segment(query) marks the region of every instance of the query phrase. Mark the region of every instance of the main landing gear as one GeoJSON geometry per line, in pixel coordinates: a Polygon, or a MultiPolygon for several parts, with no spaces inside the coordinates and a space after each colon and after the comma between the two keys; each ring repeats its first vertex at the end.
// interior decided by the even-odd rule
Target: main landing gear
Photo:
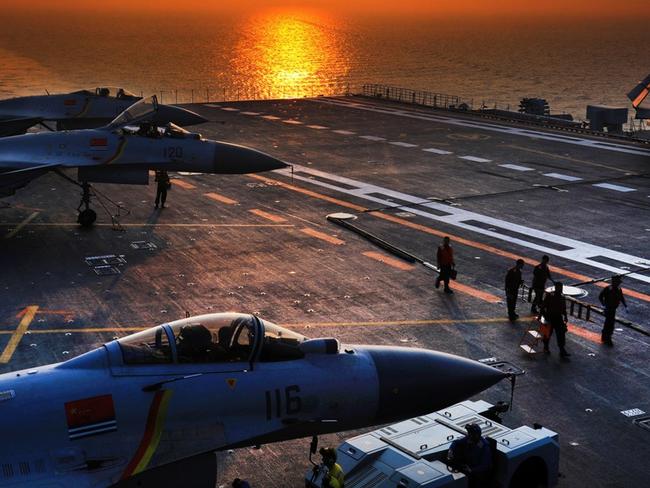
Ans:
{"type": "Polygon", "coordinates": [[[91,198],[90,189],[90,184],[87,182],[82,182],[80,186],[81,186],[82,190],[82,194],[81,201],[77,209],[79,213],[78,214],[77,221],[81,227],[87,228],[92,226],[96,220],[97,216],[96,212],[90,208],[90,196],[91,198]]]}

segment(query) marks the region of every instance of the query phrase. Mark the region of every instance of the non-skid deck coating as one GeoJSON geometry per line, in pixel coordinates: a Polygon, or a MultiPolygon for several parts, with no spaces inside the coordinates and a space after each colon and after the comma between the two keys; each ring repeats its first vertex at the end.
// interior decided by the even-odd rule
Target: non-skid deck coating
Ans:
{"type": "MultiPolygon", "coordinates": [[[[620,412],[634,407],[650,413],[649,339],[628,329],[616,332],[614,349],[599,345],[600,324],[572,319],[567,347],[573,354],[570,361],[560,361],[554,344],[552,356],[528,359],[517,347],[530,321],[527,304],[519,304],[521,320],[514,325],[505,320],[502,288],[505,271],[520,256],[533,265],[544,253],[550,254],[554,277],[570,284],[632,269],[650,260],[650,151],[644,147],[494,122],[472,117],[359,98],[322,98],[309,100],[223,103],[190,106],[211,121],[196,129],[207,137],[254,146],[295,165],[292,170],[250,176],[178,175],[164,211],[153,211],[154,187],[98,185],[99,189],[132,211],[121,219],[123,231],[115,231],[97,203],[99,226],[83,232],[74,223],[79,190],[53,174],[41,178],[0,204],[11,206],[0,210],[0,372],[68,359],[115,337],[190,314],[230,310],[253,312],[311,336],[335,336],[348,343],[392,344],[436,349],[477,359],[496,356],[528,370],[517,386],[514,410],[504,418],[509,426],[538,422],[560,433],[562,487],[629,487],[646,485],[650,434],[620,412]],[[433,261],[442,235],[451,235],[460,278],[451,297],[433,289],[433,275],[426,268],[404,262],[324,219],[328,213],[342,211],[358,215],[356,224],[413,253],[433,261]],[[125,255],[120,275],[97,276],[83,258],[108,254],[125,255]],[[153,242],[155,250],[135,250],[133,241],[153,242]]],[[[236,476],[249,479],[255,487],[302,486],[302,474],[307,468],[308,439],[220,454],[219,483],[225,484],[236,476]]],[[[625,278],[629,312],[620,314],[646,327],[650,301],[650,272],[625,278]]],[[[510,387],[504,382],[480,396],[490,401],[508,400],[510,387]]],[[[336,445],[350,433],[322,437],[321,443],[336,445]]],[[[591,285],[586,300],[595,304],[600,287],[591,285]]],[[[529,282],[531,265],[523,271],[529,282]]]]}

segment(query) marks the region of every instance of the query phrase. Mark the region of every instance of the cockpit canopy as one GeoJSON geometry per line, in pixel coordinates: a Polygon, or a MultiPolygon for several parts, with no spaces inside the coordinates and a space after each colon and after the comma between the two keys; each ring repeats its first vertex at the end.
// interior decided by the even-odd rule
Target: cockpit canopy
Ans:
{"type": "Polygon", "coordinates": [[[232,313],[223,313],[198,316],[165,324],[123,338],[118,340],[124,365],[146,365],[172,363],[200,363],[275,362],[302,358],[304,354],[299,345],[306,340],[304,336],[252,315],[232,313]]]}
{"type": "Polygon", "coordinates": [[[156,95],[153,95],[148,97],[143,98],[126,109],[111,122],[108,126],[115,128],[124,126],[130,123],[136,123],[141,120],[147,120],[152,118],[158,110],[158,103],[156,95]]]}
{"type": "Polygon", "coordinates": [[[183,128],[171,122],[161,126],[155,123],[149,122],[142,122],[138,124],[130,124],[122,127],[121,129],[124,134],[141,136],[156,139],[162,138],[185,139],[194,139],[198,140],[202,139],[201,134],[190,132],[183,128]]]}
{"type": "Polygon", "coordinates": [[[110,97],[115,97],[119,99],[126,99],[139,98],[138,96],[127,90],[122,88],[116,87],[97,87],[94,91],[95,95],[110,97]]]}

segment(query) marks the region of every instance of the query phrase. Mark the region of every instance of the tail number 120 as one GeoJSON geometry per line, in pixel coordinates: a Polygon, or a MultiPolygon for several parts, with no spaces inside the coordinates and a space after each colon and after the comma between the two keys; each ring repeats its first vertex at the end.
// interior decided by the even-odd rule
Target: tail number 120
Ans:
{"type": "Polygon", "coordinates": [[[300,387],[297,385],[291,385],[284,388],[284,392],[280,389],[269,390],[265,391],[266,419],[271,420],[274,418],[280,418],[284,415],[288,416],[297,414],[301,411],[302,403],[300,395],[300,387]]]}

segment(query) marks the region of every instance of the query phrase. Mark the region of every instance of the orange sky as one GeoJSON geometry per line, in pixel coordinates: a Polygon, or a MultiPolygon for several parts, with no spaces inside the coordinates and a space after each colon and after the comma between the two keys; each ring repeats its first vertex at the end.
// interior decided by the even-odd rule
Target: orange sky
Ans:
{"type": "Polygon", "coordinates": [[[0,0],[4,8],[11,8],[36,11],[44,8],[62,10],[77,9],[106,10],[114,12],[118,9],[129,9],[212,11],[255,9],[270,7],[308,7],[346,12],[403,13],[420,13],[444,15],[490,16],[519,15],[531,16],[543,14],[559,17],[634,17],[650,19],[650,0],[404,0],[400,1],[362,0],[194,0],[15,0],[0,0]]]}

